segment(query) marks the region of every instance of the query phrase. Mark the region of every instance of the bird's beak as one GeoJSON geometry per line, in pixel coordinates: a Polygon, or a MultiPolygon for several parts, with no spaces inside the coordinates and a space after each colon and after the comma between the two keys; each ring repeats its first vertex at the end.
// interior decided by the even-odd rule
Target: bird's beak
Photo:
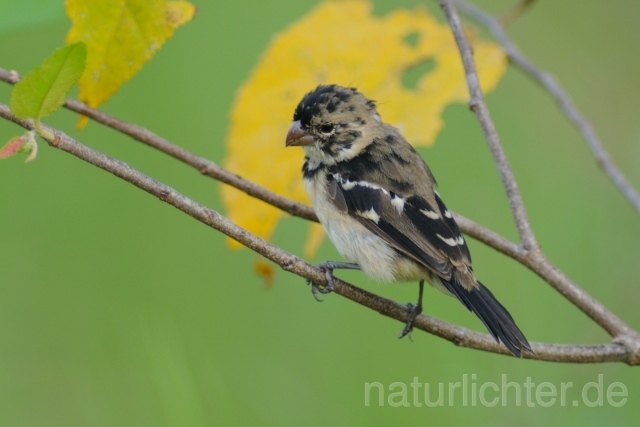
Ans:
{"type": "Polygon", "coordinates": [[[308,146],[313,144],[313,136],[308,133],[301,128],[301,125],[299,120],[294,121],[288,132],[286,139],[286,147],[293,146],[308,146]]]}

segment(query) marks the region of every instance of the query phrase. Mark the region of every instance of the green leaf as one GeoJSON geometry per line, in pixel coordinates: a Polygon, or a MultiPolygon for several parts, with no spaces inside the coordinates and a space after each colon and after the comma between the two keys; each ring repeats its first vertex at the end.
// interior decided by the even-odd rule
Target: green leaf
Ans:
{"type": "Polygon", "coordinates": [[[63,104],[67,93],[78,80],[84,71],[87,53],[85,43],[79,42],[68,45],[57,50],[51,55],[39,66],[26,75],[13,89],[10,105],[14,115],[21,118],[33,118],[37,120],[54,112],[63,104]]]}

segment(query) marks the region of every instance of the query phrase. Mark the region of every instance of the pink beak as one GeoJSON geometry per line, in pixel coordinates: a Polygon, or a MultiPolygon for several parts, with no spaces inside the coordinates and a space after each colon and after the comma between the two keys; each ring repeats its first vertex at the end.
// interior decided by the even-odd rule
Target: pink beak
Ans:
{"type": "Polygon", "coordinates": [[[286,139],[286,147],[293,146],[308,146],[313,144],[313,136],[304,131],[301,127],[300,121],[294,121],[288,132],[286,139]]]}

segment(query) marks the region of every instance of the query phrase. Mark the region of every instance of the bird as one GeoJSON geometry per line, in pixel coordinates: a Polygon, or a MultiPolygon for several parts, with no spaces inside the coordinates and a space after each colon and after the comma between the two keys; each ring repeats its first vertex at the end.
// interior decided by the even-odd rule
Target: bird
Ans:
{"type": "Polygon", "coordinates": [[[514,356],[521,357],[524,351],[533,353],[529,343],[507,310],[475,276],[468,247],[451,212],[446,207],[436,189],[436,181],[428,165],[396,128],[382,121],[374,101],[368,99],[356,89],[332,84],[319,86],[305,95],[295,109],[292,123],[286,137],[286,147],[297,146],[303,148],[305,154],[302,172],[305,188],[317,216],[340,255],[348,262],[328,261],[317,266],[325,273],[328,285],[321,287],[312,283],[313,295],[318,299],[317,291],[324,294],[334,291],[333,269],[360,269],[367,277],[384,282],[419,281],[419,294],[417,304],[408,304],[408,320],[398,338],[411,334],[415,318],[422,313],[424,282],[456,298],[480,319],[497,342],[501,342],[514,356]]]}

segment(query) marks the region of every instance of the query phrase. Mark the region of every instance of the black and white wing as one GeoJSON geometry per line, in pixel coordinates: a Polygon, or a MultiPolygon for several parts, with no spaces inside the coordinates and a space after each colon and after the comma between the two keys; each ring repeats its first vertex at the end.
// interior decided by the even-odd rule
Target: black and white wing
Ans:
{"type": "Polygon", "coordinates": [[[471,266],[471,257],[465,241],[452,215],[434,190],[431,204],[426,198],[415,194],[403,196],[377,183],[360,178],[350,173],[335,173],[328,176],[328,193],[337,209],[350,215],[397,250],[435,273],[449,292],[458,298],[462,304],[477,315],[497,341],[502,341],[509,350],[520,358],[522,350],[531,351],[529,344],[511,316],[487,288],[475,279],[471,266]]]}
{"type": "Polygon", "coordinates": [[[471,258],[465,241],[451,214],[436,193],[434,206],[421,196],[413,195],[404,197],[378,185],[352,176],[348,179],[337,173],[329,176],[328,191],[338,209],[348,213],[373,232],[383,238],[397,250],[428,268],[443,279],[450,280],[455,269],[465,269],[471,265],[471,258]]]}

